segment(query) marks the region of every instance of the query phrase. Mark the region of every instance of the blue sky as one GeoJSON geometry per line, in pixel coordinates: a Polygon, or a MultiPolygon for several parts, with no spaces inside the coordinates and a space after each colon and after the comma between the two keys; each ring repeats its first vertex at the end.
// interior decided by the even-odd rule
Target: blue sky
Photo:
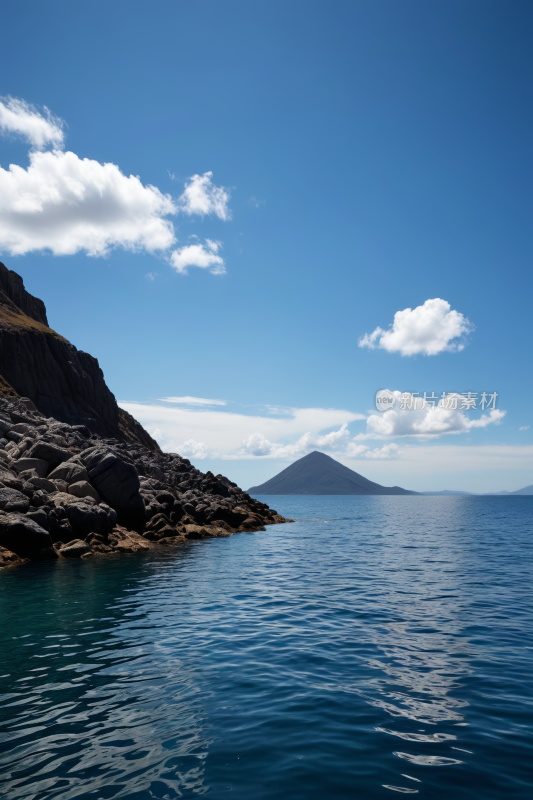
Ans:
{"type": "Polygon", "coordinates": [[[226,474],[246,487],[267,479],[312,448],[323,450],[375,481],[415,489],[512,490],[533,482],[533,441],[531,357],[532,5],[528,2],[382,0],[378,2],[28,2],[3,2],[2,94],[5,136],[0,141],[0,258],[23,276],[27,288],[46,302],[51,326],[99,359],[110,389],[168,449],[186,453],[197,466],[226,474]],[[401,392],[498,392],[498,416],[477,410],[398,412],[385,423],[373,404],[377,389],[401,392]],[[388,334],[376,334],[368,348],[358,342],[379,327],[388,334]],[[43,199],[52,182],[58,197],[43,199]],[[418,308],[395,322],[395,313],[418,308]],[[436,297],[449,305],[427,306],[436,297]]]}

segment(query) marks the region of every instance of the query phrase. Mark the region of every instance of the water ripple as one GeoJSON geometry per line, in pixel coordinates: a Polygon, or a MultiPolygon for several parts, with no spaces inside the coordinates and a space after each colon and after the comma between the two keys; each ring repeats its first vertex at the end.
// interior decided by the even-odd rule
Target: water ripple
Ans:
{"type": "Polygon", "coordinates": [[[532,627],[532,498],[275,498],[275,508],[298,521],[292,526],[271,526],[266,532],[192,544],[175,552],[30,566],[0,574],[0,791],[5,800],[99,800],[124,797],[140,800],[231,796],[240,800],[311,800],[383,797],[385,792],[418,793],[434,800],[489,800],[533,797],[530,765],[533,756],[532,627]],[[398,739],[410,744],[412,754],[392,749],[398,739]],[[412,775],[400,771],[407,761],[412,775]]]}

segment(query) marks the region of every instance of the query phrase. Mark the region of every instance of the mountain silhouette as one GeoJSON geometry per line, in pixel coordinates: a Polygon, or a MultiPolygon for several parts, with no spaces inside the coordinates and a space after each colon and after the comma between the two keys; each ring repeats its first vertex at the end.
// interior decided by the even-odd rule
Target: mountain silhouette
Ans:
{"type": "Polygon", "coordinates": [[[369,480],[325,454],[315,451],[303,457],[263,484],[249,488],[248,494],[263,495],[413,495],[418,493],[396,487],[385,487],[369,480]]]}

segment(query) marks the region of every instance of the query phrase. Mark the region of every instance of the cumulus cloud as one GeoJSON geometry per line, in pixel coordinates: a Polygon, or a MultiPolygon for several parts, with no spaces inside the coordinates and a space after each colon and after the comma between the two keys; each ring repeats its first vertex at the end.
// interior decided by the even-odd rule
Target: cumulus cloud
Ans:
{"type": "Polygon", "coordinates": [[[222,400],[202,398],[190,396],[182,396],[178,397],[170,397],[160,398],[161,401],[174,404],[181,404],[197,406],[225,406],[226,402],[222,400]]]}
{"type": "Polygon", "coordinates": [[[529,425],[525,426],[519,427],[519,431],[524,431],[528,430],[530,426],[529,425]]]}
{"type": "Polygon", "coordinates": [[[262,434],[257,432],[244,439],[242,443],[242,453],[258,457],[265,456],[272,458],[298,458],[316,449],[325,450],[334,450],[349,439],[349,433],[346,422],[339,430],[323,435],[307,432],[293,444],[270,443],[262,434]]]}
{"type": "Polygon", "coordinates": [[[225,262],[218,252],[221,247],[221,242],[205,239],[205,245],[198,243],[184,246],[173,251],[170,258],[170,262],[178,273],[186,275],[189,267],[197,267],[207,269],[213,274],[221,275],[226,273],[225,262]]]}
{"type": "Polygon", "coordinates": [[[144,249],[150,252],[166,250],[175,243],[174,228],[165,216],[176,212],[175,205],[169,195],[164,195],[156,187],[143,185],[138,177],[124,175],[115,164],[104,164],[88,159],[80,159],[75,153],[56,151],[30,153],[30,164],[27,169],[11,164],[8,170],[0,169],[0,246],[12,254],[20,255],[37,250],[48,249],[56,255],[70,255],[82,250],[93,256],[104,256],[112,247],[119,246],[129,250],[144,249]]]}
{"type": "Polygon", "coordinates": [[[169,402],[164,405],[120,402],[121,407],[133,414],[157,440],[166,451],[180,452],[184,442],[191,448],[190,441],[204,443],[210,456],[228,460],[247,458],[273,457],[294,459],[314,449],[342,451],[350,436],[346,425],[354,421],[366,419],[364,415],[340,409],[300,408],[284,409],[275,415],[248,415],[215,408],[208,408],[207,404],[181,403],[174,406],[169,402]]]}
{"type": "MultiPolygon", "coordinates": [[[[218,252],[222,244],[207,238],[205,244],[196,243],[170,251],[177,243],[173,222],[167,218],[179,214],[212,214],[226,220],[231,218],[228,206],[229,196],[226,190],[212,184],[212,172],[192,176],[179,200],[175,200],[152,185],[144,185],[138,176],[126,175],[113,163],[102,163],[61,150],[64,142],[63,123],[46,108],[39,109],[19,99],[7,98],[0,100],[0,133],[21,135],[32,144],[27,169],[13,164],[7,169],[0,168],[0,250],[16,255],[47,249],[55,255],[72,255],[83,250],[90,256],[105,256],[115,247],[158,254],[170,262],[178,272],[186,273],[188,267],[208,268],[214,274],[225,273],[224,261],[218,252]]],[[[152,279],[156,273],[148,273],[148,279],[152,279]]]]}
{"type": "Polygon", "coordinates": [[[224,221],[231,220],[231,213],[228,207],[230,196],[228,191],[223,187],[217,187],[212,182],[213,173],[209,171],[201,175],[195,174],[189,180],[179,200],[181,210],[188,215],[213,215],[224,221]]]}
{"type": "Polygon", "coordinates": [[[26,139],[35,149],[42,149],[48,145],[59,148],[63,146],[64,138],[63,127],[65,122],[52,114],[45,105],[41,111],[36,107],[20,99],[9,97],[0,98],[0,130],[3,135],[10,134],[19,135],[26,139]]]}
{"type": "Polygon", "coordinates": [[[202,442],[199,442],[193,439],[189,439],[179,446],[178,451],[181,455],[189,456],[196,460],[204,460],[209,454],[209,452],[206,444],[202,442]]]}
{"type": "Polygon", "coordinates": [[[382,447],[371,450],[368,446],[360,444],[352,440],[348,445],[344,454],[349,458],[358,458],[362,457],[374,460],[385,460],[397,459],[403,455],[403,451],[395,443],[391,443],[382,447]]]}
{"type": "Polygon", "coordinates": [[[359,347],[378,348],[408,356],[419,354],[434,355],[445,351],[454,352],[462,350],[465,346],[462,338],[474,328],[469,320],[461,313],[452,309],[448,302],[439,298],[427,300],[424,304],[413,309],[409,308],[396,312],[392,325],[386,330],[378,327],[370,334],[365,334],[359,341],[359,347]]]}
{"type": "Polygon", "coordinates": [[[454,393],[447,394],[442,407],[428,405],[424,408],[420,407],[415,409],[415,402],[421,400],[408,393],[392,392],[397,401],[394,407],[382,414],[374,414],[367,417],[367,434],[360,434],[356,439],[381,438],[391,438],[413,436],[422,439],[436,438],[446,434],[455,434],[464,433],[476,428],[484,428],[492,424],[499,424],[507,412],[494,408],[487,414],[483,414],[478,418],[471,418],[461,408],[463,397],[454,393]]]}

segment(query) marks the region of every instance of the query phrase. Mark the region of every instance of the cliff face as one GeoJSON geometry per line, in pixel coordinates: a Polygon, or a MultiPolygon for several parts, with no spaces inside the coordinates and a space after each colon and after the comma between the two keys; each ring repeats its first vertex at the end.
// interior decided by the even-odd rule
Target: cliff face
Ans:
{"type": "Polygon", "coordinates": [[[84,424],[95,434],[130,442],[140,443],[152,451],[159,452],[158,445],[135,419],[118,407],[115,398],[106,385],[103,374],[96,358],[77,349],[64,338],[49,327],[44,303],[26,291],[21,277],[0,263],[0,396],[19,396],[28,397],[43,414],[69,424],[84,424]]]}

